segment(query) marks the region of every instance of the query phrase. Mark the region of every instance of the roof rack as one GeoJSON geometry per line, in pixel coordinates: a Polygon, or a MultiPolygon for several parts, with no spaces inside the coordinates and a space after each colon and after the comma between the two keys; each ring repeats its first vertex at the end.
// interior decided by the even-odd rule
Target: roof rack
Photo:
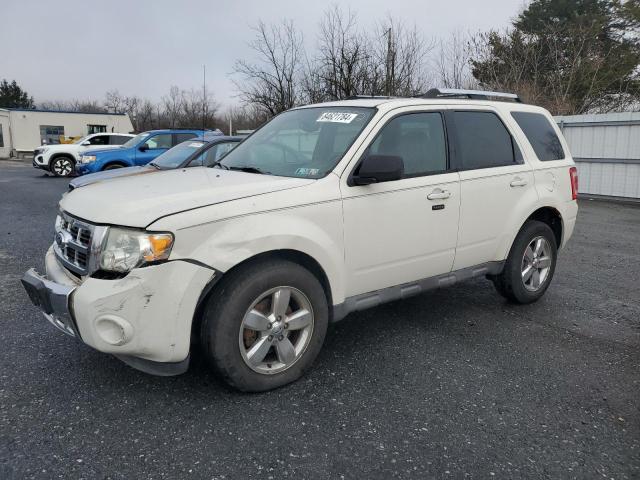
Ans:
{"type": "Polygon", "coordinates": [[[491,100],[512,101],[518,103],[522,103],[522,101],[518,95],[511,93],[489,91],[442,88],[434,88],[429,90],[424,94],[418,95],[419,98],[441,98],[445,97],[450,98],[464,98],[478,100],[491,100]]]}
{"type": "Polygon", "coordinates": [[[346,98],[346,100],[363,99],[387,99],[396,98],[391,96],[377,95],[363,95],[359,94],[357,95],[352,95],[346,98]]]}

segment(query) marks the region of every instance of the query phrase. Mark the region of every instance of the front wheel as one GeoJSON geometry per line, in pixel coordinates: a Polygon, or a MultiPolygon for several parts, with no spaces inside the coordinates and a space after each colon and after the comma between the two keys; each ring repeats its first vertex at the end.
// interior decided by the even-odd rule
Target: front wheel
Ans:
{"type": "Polygon", "coordinates": [[[531,303],[537,300],[544,294],[550,283],[555,270],[557,255],[557,248],[554,233],[547,224],[537,221],[528,221],[517,235],[504,266],[503,272],[493,278],[494,284],[499,293],[512,302],[523,304],[531,303]]]}
{"type": "Polygon", "coordinates": [[[299,265],[288,261],[266,261],[242,267],[225,278],[208,301],[201,328],[201,342],[206,355],[212,365],[228,383],[240,390],[256,392],[274,389],[296,380],[309,369],[321,349],[328,325],[328,308],[326,296],[321,284],[313,274],[299,265]]]}
{"type": "Polygon", "coordinates": [[[68,177],[73,173],[74,169],[74,164],[73,160],[66,156],[60,156],[53,159],[50,170],[55,176],[60,177],[68,177]]]}

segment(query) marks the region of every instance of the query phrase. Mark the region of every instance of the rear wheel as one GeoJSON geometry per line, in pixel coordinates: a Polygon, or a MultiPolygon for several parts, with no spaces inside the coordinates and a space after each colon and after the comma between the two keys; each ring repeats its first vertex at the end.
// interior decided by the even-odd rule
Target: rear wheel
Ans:
{"type": "Polygon", "coordinates": [[[509,300],[516,303],[525,304],[536,301],[544,294],[550,283],[555,270],[557,255],[557,248],[554,233],[548,225],[542,222],[530,220],[526,223],[516,237],[502,272],[493,278],[494,284],[499,293],[509,300]]]}
{"type": "Polygon", "coordinates": [[[326,332],[328,321],[328,307],[324,290],[316,277],[300,265],[286,261],[266,261],[242,267],[225,278],[208,301],[201,329],[201,342],[206,355],[212,365],[229,384],[243,391],[264,391],[279,387],[296,380],[308,370],[320,351],[326,332]]]}
{"type": "Polygon", "coordinates": [[[50,167],[51,172],[58,177],[66,177],[70,176],[73,172],[75,163],[70,157],[66,156],[58,156],[52,160],[50,167]]]}

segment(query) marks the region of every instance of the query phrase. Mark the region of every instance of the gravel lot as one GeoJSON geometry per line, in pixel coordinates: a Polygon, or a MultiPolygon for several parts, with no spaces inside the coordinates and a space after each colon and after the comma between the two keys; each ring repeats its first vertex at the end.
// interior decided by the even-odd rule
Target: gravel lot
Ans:
{"type": "Polygon", "coordinates": [[[31,305],[18,280],[29,266],[43,267],[43,255],[51,242],[57,201],[67,185],[65,180],[47,177],[24,163],[0,162],[0,478],[264,478],[640,478],[640,206],[582,200],[577,230],[567,249],[562,251],[553,284],[540,303],[524,307],[506,304],[487,281],[479,280],[349,316],[331,329],[315,369],[301,381],[276,391],[257,395],[240,394],[225,387],[197,356],[188,374],[164,379],[143,374],[56,331],[31,305]]]}

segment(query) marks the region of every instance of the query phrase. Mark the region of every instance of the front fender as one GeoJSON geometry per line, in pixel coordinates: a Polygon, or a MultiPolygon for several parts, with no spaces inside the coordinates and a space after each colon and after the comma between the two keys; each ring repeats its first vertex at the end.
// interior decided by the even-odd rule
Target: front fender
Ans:
{"type": "Polygon", "coordinates": [[[344,300],[344,254],[342,238],[342,213],[340,200],[325,203],[243,216],[182,229],[175,232],[176,238],[171,259],[189,259],[197,261],[224,272],[253,257],[267,252],[281,250],[291,250],[303,253],[313,258],[323,269],[329,281],[333,302],[337,304],[344,300]]]}

